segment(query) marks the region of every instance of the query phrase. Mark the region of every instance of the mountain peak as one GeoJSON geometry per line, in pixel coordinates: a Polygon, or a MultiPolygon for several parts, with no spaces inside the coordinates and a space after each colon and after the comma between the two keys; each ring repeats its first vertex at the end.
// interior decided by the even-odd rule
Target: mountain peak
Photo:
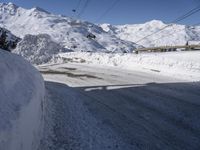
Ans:
{"type": "Polygon", "coordinates": [[[0,7],[8,7],[17,8],[19,7],[11,2],[7,3],[0,3],[0,7]]]}
{"type": "MultiPolygon", "coordinates": [[[[0,11],[9,12],[14,12],[12,13],[17,12],[15,11],[19,8],[22,8],[18,6],[11,2],[8,3],[0,3],[0,11]]],[[[36,6],[36,7],[31,8],[30,10],[31,10],[35,12],[42,12],[50,14],[51,13],[47,11],[42,8],[36,6]]]]}
{"type": "Polygon", "coordinates": [[[14,5],[17,6],[11,2],[9,2],[8,5],[14,5]]]}
{"type": "Polygon", "coordinates": [[[31,9],[31,10],[39,12],[42,12],[50,14],[51,13],[47,11],[42,8],[41,8],[37,6],[31,9]]]}
{"type": "Polygon", "coordinates": [[[152,20],[145,23],[146,24],[157,25],[161,25],[166,24],[162,21],[160,20],[152,20]]]}
{"type": "Polygon", "coordinates": [[[16,5],[10,2],[8,3],[0,3],[0,12],[4,13],[2,14],[9,13],[10,15],[14,15],[19,7],[16,5]]]}

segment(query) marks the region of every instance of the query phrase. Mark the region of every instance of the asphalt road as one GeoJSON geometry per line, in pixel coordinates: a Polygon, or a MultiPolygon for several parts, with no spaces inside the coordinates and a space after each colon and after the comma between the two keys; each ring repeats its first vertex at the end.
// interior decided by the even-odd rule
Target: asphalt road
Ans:
{"type": "Polygon", "coordinates": [[[41,143],[41,149],[46,150],[104,150],[111,149],[132,150],[136,149],[143,150],[200,150],[200,84],[197,82],[194,83],[160,75],[158,71],[147,72],[122,70],[116,68],[100,67],[77,64],[63,64],[61,65],[43,66],[39,68],[43,75],[46,81],[46,93],[45,112],[44,139],[41,143]]]}

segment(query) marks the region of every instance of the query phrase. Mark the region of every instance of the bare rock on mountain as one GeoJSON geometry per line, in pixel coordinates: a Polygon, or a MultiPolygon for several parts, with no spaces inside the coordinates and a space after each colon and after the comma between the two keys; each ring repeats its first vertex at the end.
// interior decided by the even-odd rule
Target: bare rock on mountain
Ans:
{"type": "Polygon", "coordinates": [[[11,32],[4,28],[0,28],[0,48],[4,50],[11,51],[11,50],[16,48],[17,44],[20,40],[21,39],[17,37],[11,33],[11,32]]]}
{"type": "Polygon", "coordinates": [[[53,40],[52,39],[48,34],[40,34],[38,35],[25,35],[25,36],[19,43],[17,47],[13,52],[18,54],[22,56],[30,62],[34,64],[39,64],[46,63],[51,60],[54,56],[55,55],[62,52],[68,52],[72,50],[70,50],[65,48],[53,40]]]}

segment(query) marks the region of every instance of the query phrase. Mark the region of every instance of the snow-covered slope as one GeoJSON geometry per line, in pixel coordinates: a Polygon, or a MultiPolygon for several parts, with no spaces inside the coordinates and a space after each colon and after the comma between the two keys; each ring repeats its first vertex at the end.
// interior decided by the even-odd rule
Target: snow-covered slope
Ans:
{"type": "Polygon", "coordinates": [[[38,35],[25,35],[25,36],[18,44],[16,49],[11,52],[13,52],[18,54],[22,56],[26,59],[33,64],[39,64],[46,63],[53,58],[55,54],[57,54],[61,52],[68,52],[70,51],[59,44],[52,40],[50,36],[46,34],[40,34],[38,35]]]}
{"type": "MultiPolygon", "coordinates": [[[[173,45],[184,45],[189,41],[200,41],[200,26],[188,26],[176,24],[173,24],[173,25],[160,32],[141,41],[138,44],[142,45],[146,47],[158,46],[173,45]]],[[[158,20],[153,20],[145,23],[143,24],[123,25],[119,25],[115,26],[108,24],[104,24],[100,25],[105,31],[111,34],[115,35],[121,39],[126,40],[133,42],[136,42],[144,37],[161,29],[168,25],[158,20]]]]}
{"type": "Polygon", "coordinates": [[[5,50],[10,51],[15,48],[17,44],[20,40],[21,39],[17,37],[11,33],[11,32],[4,28],[0,28],[0,48],[4,49],[5,50]]]}
{"type": "Polygon", "coordinates": [[[49,13],[40,8],[25,9],[17,6],[11,3],[6,4],[4,3],[0,3],[0,26],[4,27],[11,31],[16,35],[22,38],[27,34],[48,34],[56,41],[60,43],[66,47],[66,48],[71,49],[75,51],[101,51],[120,52],[129,51],[127,52],[133,51],[137,45],[132,42],[128,42],[120,39],[115,36],[105,32],[102,28],[91,23],[73,19],[66,17],[49,13]],[[88,39],[87,36],[91,33],[96,36],[96,39],[88,39]]]}
{"type": "Polygon", "coordinates": [[[161,73],[161,74],[185,79],[194,80],[200,81],[200,52],[198,51],[190,51],[192,52],[186,51],[188,52],[178,52],[156,53],[147,53],[135,55],[131,54],[115,54],[93,53],[83,53],[77,52],[60,54],[56,57],[55,57],[53,62],[51,63],[65,63],[69,62],[74,63],[82,63],[91,64],[96,66],[100,65],[107,66],[117,67],[120,69],[137,70],[148,71],[152,72],[161,73]]]}
{"type": "Polygon", "coordinates": [[[44,98],[44,84],[43,79],[36,69],[32,67],[29,63],[19,56],[12,54],[9,52],[4,51],[0,49],[0,95],[0,150],[35,150],[38,148],[40,137],[42,126],[42,105],[44,98]]]}

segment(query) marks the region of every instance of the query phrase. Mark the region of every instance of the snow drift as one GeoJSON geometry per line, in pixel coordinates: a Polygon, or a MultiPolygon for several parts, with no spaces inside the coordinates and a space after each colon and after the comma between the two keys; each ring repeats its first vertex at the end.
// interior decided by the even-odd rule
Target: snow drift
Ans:
{"type": "Polygon", "coordinates": [[[1,70],[0,77],[0,115],[0,150],[36,150],[40,140],[40,136],[42,127],[42,105],[44,98],[44,84],[43,79],[36,69],[34,68],[27,62],[21,57],[2,50],[0,48],[0,72],[1,70]]]}
{"type": "Polygon", "coordinates": [[[177,52],[155,53],[144,53],[136,55],[137,54],[114,54],[92,53],[83,53],[77,52],[60,54],[56,57],[54,58],[52,63],[64,63],[68,62],[75,63],[83,63],[95,65],[110,66],[117,67],[121,69],[136,70],[147,71],[159,73],[165,75],[173,76],[179,78],[187,79],[192,80],[200,80],[200,52],[198,51],[189,51],[187,52],[177,52]]]}
{"type": "Polygon", "coordinates": [[[26,59],[33,64],[39,64],[46,63],[53,58],[54,55],[59,53],[62,52],[68,52],[70,51],[59,44],[52,40],[50,36],[46,34],[41,34],[37,35],[25,35],[25,36],[17,46],[17,47],[13,52],[18,54],[22,56],[26,59]]]}
{"type": "Polygon", "coordinates": [[[94,52],[92,51],[115,52],[132,52],[138,45],[132,42],[125,41],[118,38],[114,35],[111,35],[106,32],[100,27],[94,24],[84,21],[77,20],[67,17],[59,15],[55,15],[45,11],[38,7],[30,9],[25,9],[17,6],[11,3],[6,4],[4,3],[0,3],[0,26],[4,27],[11,31],[16,35],[22,38],[27,34],[37,35],[38,34],[48,34],[57,42],[61,44],[67,48],[76,51],[89,51],[94,52]],[[86,37],[90,34],[96,35],[96,39],[90,39],[86,37]]]}

